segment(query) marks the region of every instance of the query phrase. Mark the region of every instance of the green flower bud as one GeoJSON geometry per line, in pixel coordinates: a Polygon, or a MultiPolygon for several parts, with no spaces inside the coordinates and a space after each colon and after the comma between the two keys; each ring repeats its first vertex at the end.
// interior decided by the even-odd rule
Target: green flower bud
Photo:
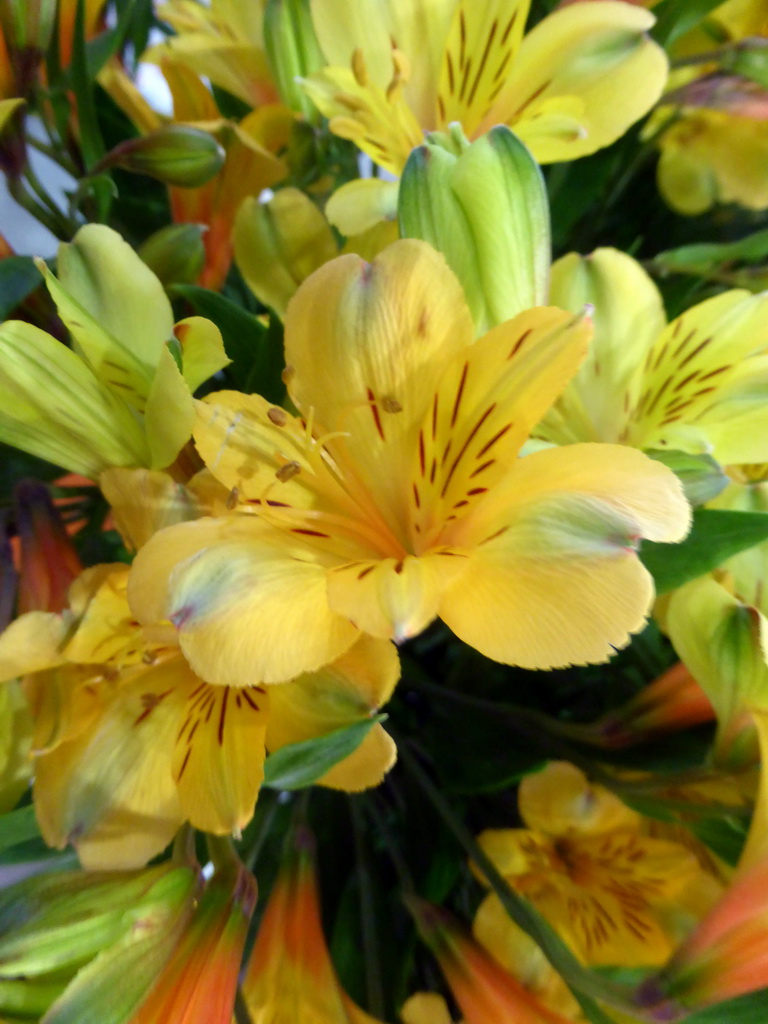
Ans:
{"type": "Polygon", "coordinates": [[[118,167],[134,173],[146,175],[170,185],[191,188],[201,186],[211,179],[224,165],[225,151],[211,134],[193,126],[181,124],[171,124],[149,134],[120,144],[104,158],[94,172],[113,167],[118,167]]]}
{"type": "Polygon", "coordinates": [[[10,50],[18,52],[33,51],[40,55],[47,49],[50,41],[56,12],[56,0],[0,0],[0,28],[10,50]]]}
{"type": "Polygon", "coordinates": [[[445,255],[447,262],[461,282],[479,335],[523,310],[546,302],[550,252],[550,229],[546,190],[538,165],[522,142],[505,126],[496,127],[470,145],[457,124],[447,133],[431,133],[424,145],[412,150],[401,179],[398,212],[401,235],[426,240],[445,255]]]}
{"type": "Polygon", "coordinates": [[[264,40],[271,71],[281,97],[285,104],[308,119],[316,121],[319,117],[317,109],[296,81],[296,77],[304,77],[326,66],[314,30],[308,0],[267,0],[264,17],[264,40]]]}
{"type": "Polygon", "coordinates": [[[159,230],[146,239],[139,249],[138,254],[142,260],[166,287],[172,284],[190,284],[196,282],[203,268],[205,260],[205,250],[202,239],[205,228],[201,225],[193,224],[171,224],[159,230]]]}

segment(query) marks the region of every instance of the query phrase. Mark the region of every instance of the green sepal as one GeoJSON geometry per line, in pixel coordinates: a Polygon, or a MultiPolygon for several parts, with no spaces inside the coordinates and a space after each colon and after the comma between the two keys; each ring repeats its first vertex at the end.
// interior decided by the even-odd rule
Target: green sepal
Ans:
{"type": "Polygon", "coordinates": [[[304,788],[313,784],[338,763],[355,751],[375,725],[386,720],[387,715],[376,715],[332,731],[322,736],[284,746],[267,757],[265,762],[264,785],[274,789],[291,790],[304,788]]]}

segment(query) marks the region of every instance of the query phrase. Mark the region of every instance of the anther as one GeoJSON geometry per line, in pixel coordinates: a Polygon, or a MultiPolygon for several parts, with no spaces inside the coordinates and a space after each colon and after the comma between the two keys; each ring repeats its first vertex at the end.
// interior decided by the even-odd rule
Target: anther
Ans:
{"type": "Polygon", "coordinates": [[[295,367],[289,364],[283,370],[281,374],[281,379],[284,384],[288,385],[291,380],[295,377],[296,372],[295,367]]]}
{"type": "Polygon", "coordinates": [[[382,409],[387,413],[393,413],[391,414],[402,412],[402,406],[398,400],[392,397],[389,396],[382,398],[381,403],[382,409]]]}
{"type": "Polygon", "coordinates": [[[275,474],[276,478],[282,482],[286,482],[301,472],[301,466],[297,461],[293,460],[288,462],[278,469],[275,474]]]}
{"type": "Polygon", "coordinates": [[[226,500],[226,508],[229,510],[233,510],[237,506],[239,498],[239,490],[235,485],[231,490],[226,500]]]}
{"type": "Polygon", "coordinates": [[[274,424],[282,428],[287,422],[287,415],[285,411],[278,407],[270,407],[267,412],[268,419],[274,424]]]}
{"type": "Polygon", "coordinates": [[[356,48],[353,53],[352,58],[352,70],[356,81],[359,86],[364,87],[368,85],[368,78],[366,65],[363,53],[360,48],[356,48]]]}

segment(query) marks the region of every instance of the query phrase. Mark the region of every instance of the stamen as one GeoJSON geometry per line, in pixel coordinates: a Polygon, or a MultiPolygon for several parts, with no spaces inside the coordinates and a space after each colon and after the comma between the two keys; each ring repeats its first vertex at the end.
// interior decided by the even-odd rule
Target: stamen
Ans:
{"type": "Polygon", "coordinates": [[[285,411],[278,407],[274,406],[267,410],[267,416],[272,423],[283,428],[287,422],[287,415],[285,411]]]}
{"type": "Polygon", "coordinates": [[[274,476],[281,482],[286,482],[301,472],[301,466],[297,461],[291,460],[277,470],[274,476]]]}

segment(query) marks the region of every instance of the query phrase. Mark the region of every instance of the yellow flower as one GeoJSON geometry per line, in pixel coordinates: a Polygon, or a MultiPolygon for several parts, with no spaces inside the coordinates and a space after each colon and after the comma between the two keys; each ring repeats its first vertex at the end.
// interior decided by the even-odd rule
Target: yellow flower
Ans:
{"type": "Polygon", "coordinates": [[[643,625],[652,596],[652,582],[635,555],[639,539],[679,540],[688,528],[689,512],[676,480],[667,469],[628,448],[586,445],[516,457],[528,434],[577,368],[585,350],[590,325],[557,309],[530,309],[477,340],[459,285],[438,254],[423,242],[395,242],[370,265],[351,255],[331,261],[302,284],[286,316],[286,380],[299,415],[293,416],[256,396],[219,392],[198,405],[197,447],[211,472],[231,492],[233,512],[160,531],[139,553],[131,577],[131,604],[143,622],[171,619],[194,670],[211,682],[278,681],[325,664],[349,648],[360,632],[403,641],[440,616],[459,637],[494,659],[539,668],[606,659],[643,625]]]}
{"type": "Polygon", "coordinates": [[[0,326],[0,398],[0,440],[92,479],[109,466],[170,466],[190,435],[194,416],[192,392],[207,378],[228,363],[218,329],[211,322],[195,316],[174,325],[171,307],[159,281],[117,233],[102,225],[88,225],[80,229],[72,243],[60,246],[57,264],[58,279],[43,263],[39,264],[58,312],[73,337],[73,350],[36,327],[21,321],[8,321],[0,326]]]}
{"type": "MultiPolygon", "coordinates": [[[[768,152],[768,96],[761,76],[750,79],[749,51],[738,53],[736,43],[768,36],[768,18],[763,0],[731,0],[714,9],[705,20],[675,44],[675,55],[690,61],[696,54],[706,55],[722,47],[722,66],[715,60],[679,68],[669,77],[672,88],[645,128],[646,137],[661,131],[658,143],[661,153],[657,168],[658,187],[670,207],[685,215],[700,215],[717,203],[735,202],[751,209],[765,209],[768,205],[768,182],[764,171],[768,152]]],[[[758,48],[757,61],[762,59],[758,48]]]]}
{"type": "Polygon", "coordinates": [[[529,0],[441,0],[428,4],[415,0],[375,3],[370,0],[313,0],[312,9],[317,35],[330,67],[306,78],[305,87],[337,135],[353,140],[377,165],[399,176],[410,151],[422,142],[423,132],[446,128],[451,122],[460,121],[468,138],[475,138],[497,123],[509,124],[540,162],[564,161],[587,155],[614,141],[650,109],[662,92],[668,67],[663,51],[645,35],[655,19],[646,11],[616,2],[577,4],[549,15],[524,37],[529,0]]]}
{"type": "Polygon", "coordinates": [[[251,106],[256,107],[277,102],[279,98],[270,71],[264,45],[263,22],[265,0],[244,4],[238,0],[214,0],[208,5],[187,0],[170,0],[158,8],[157,14],[175,30],[175,35],[143,55],[143,59],[161,61],[168,58],[225,89],[251,106]]]}
{"type": "MultiPolygon", "coordinates": [[[[24,675],[34,718],[35,806],[42,833],[51,847],[75,846],[85,867],[138,867],[165,847],[184,821],[213,834],[238,833],[250,820],[263,777],[264,753],[368,718],[389,696],[399,675],[397,657],[392,645],[366,637],[324,670],[284,683],[270,711],[270,695],[252,674],[250,683],[236,688],[208,685],[192,672],[167,628],[142,629],[131,617],[125,597],[127,566],[98,566],[83,573],[71,588],[71,608],[59,615],[33,611],[18,618],[0,637],[0,680],[24,675]]],[[[376,723],[358,748],[318,782],[353,792],[378,783],[394,761],[394,744],[376,723]]]]}
{"type": "Polygon", "coordinates": [[[594,306],[595,335],[588,358],[562,396],[537,429],[537,435],[557,443],[596,441],[618,442],[644,449],[663,449],[712,454],[720,463],[757,462],[768,458],[768,408],[763,395],[768,378],[768,297],[734,289],[697,304],[667,325],[660,294],[638,262],[614,249],[599,249],[587,257],[572,253],[555,262],[552,271],[550,300],[566,309],[579,310],[586,302],[594,306]]]}
{"type": "MultiPolygon", "coordinates": [[[[534,904],[586,965],[635,967],[662,964],[671,953],[678,938],[676,922],[666,920],[670,910],[683,906],[699,917],[711,903],[712,885],[699,886],[704,873],[694,855],[680,843],[648,837],[642,833],[642,819],[601,786],[590,785],[581,771],[565,762],[554,762],[542,771],[525,777],[520,787],[519,808],[527,829],[486,830],[478,840],[508,882],[534,904]]],[[[478,912],[483,941],[498,956],[507,944],[517,945],[515,929],[509,925],[495,894],[489,894],[478,912]]]]}

